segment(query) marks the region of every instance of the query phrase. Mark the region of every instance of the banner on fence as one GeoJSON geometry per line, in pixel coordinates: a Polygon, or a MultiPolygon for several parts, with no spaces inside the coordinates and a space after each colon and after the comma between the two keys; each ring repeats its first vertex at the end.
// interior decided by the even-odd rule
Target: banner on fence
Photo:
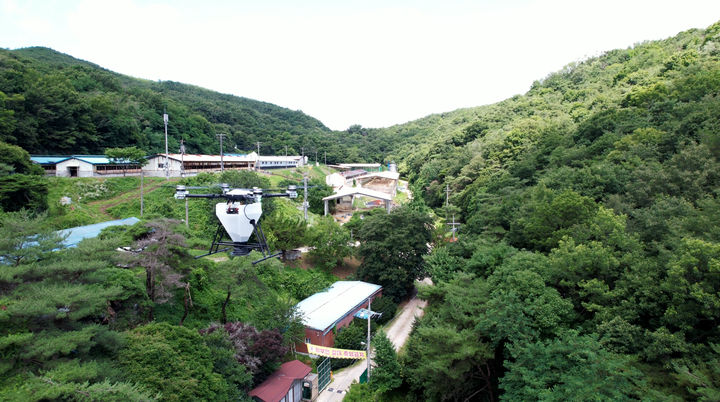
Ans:
{"type": "Polygon", "coordinates": [[[320,356],[335,358],[348,359],[366,359],[366,351],[339,349],[326,347],[314,345],[309,343],[306,343],[309,354],[320,356]]]}

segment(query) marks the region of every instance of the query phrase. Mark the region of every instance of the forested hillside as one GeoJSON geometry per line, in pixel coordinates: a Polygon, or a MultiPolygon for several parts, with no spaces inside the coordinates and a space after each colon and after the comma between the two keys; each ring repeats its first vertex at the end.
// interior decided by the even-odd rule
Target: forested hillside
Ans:
{"type": "MultiPolygon", "coordinates": [[[[207,200],[190,201],[187,226],[179,221],[185,218],[184,203],[173,198],[175,187],[161,179],[145,179],[144,215],[140,215],[139,177],[107,178],[51,178],[44,186],[44,206],[51,205],[44,214],[24,209],[12,213],[0,204],[0,400],[84,400],[122,401],[249,400],[246,394],[286,361],[298,358],[313,362],[292,352],[295,342],[304,339],[303,326],[294,309],[295,304],[338,280],[330,273],[349,252],[349,232],[330,219],[313,214],[324,207],[314,193],[323,186],[311,188],[309,225],[304,219],[299,200],[277,198],[263,200],[263,225],[271,250],[286,250],[305,245],[313,249],[304,256],[305,270],[286,266],[276,257],[253,266],[260,254],[228,260],[226,254],[196,260],[193,256],[206,253],[216,229],[215,202],[207,200]],[[76,248],[64,249],[57,228],[127,216],[141,216],[144,220],[131,227],[118,226],[105,229],[98,238],[84,240],[76,248]],[[73,198],[69,206],[58,202],[61,196],[73,198]]],[[[271,186],[269,179],[250,171],[228,171],[218,175],[204,173],[181,182],[189,186],[204,186],[223,181],[234,187],[271,186]]],[[[0,168],[12,172],[0,177],[35,176],[28,154],[16,147],[0,143],[4,153],[15,157],[11,166],[9,158],[0,158],[0,168]]],[[[7,200],[14,204],[22,201],[23,195],[7,200]]]]}
{"type": "Polygon", "coordinates": [[[20,146],[32,154],[102,154],[107,147],[137,146],[148,152],[164,152],[164,137],[163,110],[171,116],[168,128],[169,150],[177,152],[181,138],[185,140],[188,152],[218,154],[219,148],[216,133],[228,134],[225,152],[254,151],[258,140],[262,143],[261,154],[284,154],[285,150],[294,155],[304,151],[306,155],[327,154],[328,162],[358,161],[377,156],[377,152],[370,156],[360,150],[360,145],[366,142],[361,133],[333,133],[319,121],[300,112],[290,110],[267,103],[215,92],[194,86],[168,81],[155,82],[128,77],[109,71],[98,66],[46,48],[27,48],[16,50],[0,50],[0,141],[20,146]]]}
{"type": "MultiPolygon", "coordinates": [[[[0,139],[33,152],[102,152],[105,147],[135,145],[159,152],[163,107],[171,114],[173,146],[184,136],[193,152],[213,152],[216,133],[228,132],[237,146],[252,150],[254,140],[273,146],[327,150],[328,161],[395,160],[412,184],[414,199],[407,207],[369,213],[341,228],[328,219],[308,227],[298,216],[297,203],[269,203],[265,220],[273,247],[283,250],[314,243],[317,270],[288,269],[275,260],[254,267],[244,259],[221,262],[192,259],[184,242],[201,243],[200,236],[213,229],[195,210],[189,229],[165,219],[144,222],[127,231],[111,231],[74,249],[50,253],[59,240],[48,228],[47,218],[22,211],[1,214],[0,277],[0,394],[9,399],[71,399],[136,400],[239,399],[291,353],[288,347],[303,336],[291,305],[334,280],[326,271],[346,255],[350,227],[362,263],[355,276],[384,284],[388,298],[399,300],[411,294],[413,281],[427,272],[435,284],[419,290],[429,304],[398,356],[379,335],[377,339],[376,378],[348,393],[347,400],[720,400],[720,25],[690,31],[666,40],[643,43],[573,64],[534,83],[528,93],[491,105],[441,114],[386,129],[349,128],[345,133],[331,132],[310,117],[273,106],[174,83],[134,80],[46,49],[0,51],[0,139]],[[454,216],[461,224],[457,242],[441,234],[446,227],[435,218],[454,216]],[[132,253],[110,251],[131,243],[132,253]],[[32,233],[36,242],[23,247],[32,233]]],[[[23,150],[4,144],[7,155],[0,163],[0,173],[32,182],[37,175],[23,150]]],[[[146,212],[153,217],[183,218],[182,206],[170,199],[172,188],[159,188],[146,212]]],[[[269,186],[252,173],[226,172],[224,177],[200,176],[183,181],[191,186],[221,180],[244,186],[269,186]]],[[[59,208],[52,203],[49,217],[70,220],[82,203],[59,208]]],[[[360,327],[339,333],[339,346],[360,348],[350,334],[363,335],[360,327]]],[[[105,213],[123,215],[140,208],[132,199],[111,207],[105,213]]],[[[37,188],[35,210],[45,210],[47,193],[37,188]]],[[[79,194],[86,184],[79,180],[65,183],[79,194]]],[[[136,185],[125,177],[116,186],[136,185]]]]}
{"type": "Polygon", "coordinates": [[[402,358],[405,383],[394,392],[414,394],[419,400],[467,399],[550,400],[696,399],[717,400],[720,395],[720,59],[720,22],[704,30],[691,30],[666,40],[639,44],[629,49],[614,50],[568,67],[534,83],[528,93],[493,105],[447,113],[373,132],[394,144],[393,154],[416,191],[439,216],[454,213],[462,222],[459,242],[438,245],[424,263],[436,286],[421,290],[430,303],[424,318],[418,323],[402,358]],[[450,207],[445,211],[446,188],[450,188],[450,207]]]}

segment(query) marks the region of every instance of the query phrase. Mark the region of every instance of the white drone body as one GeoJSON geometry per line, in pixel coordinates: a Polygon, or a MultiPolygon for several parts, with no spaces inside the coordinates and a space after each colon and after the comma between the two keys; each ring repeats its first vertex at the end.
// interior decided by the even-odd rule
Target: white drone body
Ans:
{"type": "MultiPolygon", "coordinates": [[[[247,242],[255,230],[255,225],[259,220],[262,214],[262,208],[260,202],[245,204],[230,201],[232,202],[227,202],[217,203],[215,209],[216,216],[233,242],[240,243],[247,242]]],[[[240,189],[233,189],[227,193],[233,195],[253,195],[251,191],[240,189]]]]}
{"type": "Polygon", "coordinates": [[[179,199],[196,198],[223,199],[227,201],[216,204],[215,211],[219,224],[208,253],[195,257],[198,258],[230,250],[232,256],[246,256],[253,250],[259,251],[264,257],[252,263],[254,264],[278,256],[280,252],[271,254],[264,234],[260,224],[260,218],[262,214],[262,197],[280,197],[297,198],[297,189],[296,185],[290,185],[285,192],[265,194],[263,190],[258,188],[248,189],[230,189],[227,184],[222,184],[222,194],[215,193],[207,194],[191,194],[186,186],[178,184],[174,198],[179,199]],[[224,233],[227,233],[232,241],[223,241],[224,233]],[[254,242],[250,242],[250,238],[254,235],[254,242]]]}

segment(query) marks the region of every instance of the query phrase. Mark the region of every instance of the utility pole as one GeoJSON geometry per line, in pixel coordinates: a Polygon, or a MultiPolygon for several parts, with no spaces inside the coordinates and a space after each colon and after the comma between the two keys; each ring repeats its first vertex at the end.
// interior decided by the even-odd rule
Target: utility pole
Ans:
{"type": "Polygon", "coordinates": [[[181,139],[180,151],[181,155],[181,177],[185,178],[184,165],[184,156],[185,152],[184,139],[181,139]]]}
{"type": "MultiPolygon", "coordinates": [[[[452,237],[453,243],[456,239],[456,235],[457,227],[461,225],[460,224],[455,222],[455,214],[453,211],[452,218],[452,222],[447,223],[451,228],[452,237]]],[[[449,188],[449,184],[446,184],[446,222],[449,221],[449,196],[450,192],[449,188]]]]}
{"type": "Polygon", "coordinates": [[[165,134],[165,170],[166,180],[169,180],[169,166],[168,143],[168,122],[169,120],[168,115],[164,109],[163,120],[164,120],[165,134]]]}
{"type": "Polygon", "coordinates": [[[261,142],[256,142],[257,146],[257,157],[256,170],[258,170],[259,169],[261,165],[260,158],[260,146],[261,142]]]}
{"type": "Polygon", "coordinates": [[[326,152],[325,150],[324,153],[324,164],[327,165],[326,152]]]}
{"type": "Polygon", "coordinates": [[[224,172],[224,167],[223,148],[223,140],[226,136],[226,134],[222,133],[218,134],[216,136],[220,141],[220,147],[221,167],[221,172],[224,172]]]}
{"type": "Polygon", "coordinates": [[[367,326],[367,363],[367,382],[370,383],[370,371],[371,367],[370,352],[370,333],[371,327],[370,320],[372,315],[371,304],[371,299],[368,299],[368,306],[367,311],[368,309],[367,326]]]}
{"type": "Polygon", "coordinates": [[[456,239],[456,233],[458,229],[456,228],[461,225],[460,224],[455,222],[455,214],[453,214],[452,219],[452,223],[448,224],[452,227],[451,228],[453,243],[456,239]]]}
{"type": "Polygon", "coordinates": [[[449,204],[449,195],[450,191],[449,188],[449,184],[446,184],[446,209],[448,208],[449,204]]]}
{"type": "Polygon", "coordinates": [[[141,218],[143,217],[144,209],[144,172],[141,166],[141,173],[140,194],[140,214],[141,218]]]}
{"type": "Polygon", "coordinates": [[[301,161],[303,165],[305,163],[304,158],[304,147],[305,146],[301,147],[301,161]]]}
{"type": "Polygon", "coordinates": [[[315,163],[317,166],[317,158],[318,152],[316,148],[315,153],[315,163]]]}
{"type": "Polygon", "coordinates": [[[307,221],[308,217],[308,207],[309,205],[307,197],[307,182],[308,182],[306,173],[303,175],[304,189],[304,198],[303,202],[304,216],[305,221],[307,221]]]}
{"type": "Polygon", "coordinates": [[[448,220],[449,208],[449,196],[450,192],[449,188],[449,184],[446,184],[446,221],[448,220]]]}

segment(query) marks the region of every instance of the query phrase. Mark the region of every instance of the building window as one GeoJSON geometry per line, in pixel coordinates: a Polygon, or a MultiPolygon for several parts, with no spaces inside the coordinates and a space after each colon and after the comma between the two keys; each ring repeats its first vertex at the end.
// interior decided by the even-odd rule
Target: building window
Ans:
{"type": "Polygon", "coordinates": [[[311,342],[310,338],[307,338],[306,336],[305,342],[307,343],[311,343],[311,342]]]}

